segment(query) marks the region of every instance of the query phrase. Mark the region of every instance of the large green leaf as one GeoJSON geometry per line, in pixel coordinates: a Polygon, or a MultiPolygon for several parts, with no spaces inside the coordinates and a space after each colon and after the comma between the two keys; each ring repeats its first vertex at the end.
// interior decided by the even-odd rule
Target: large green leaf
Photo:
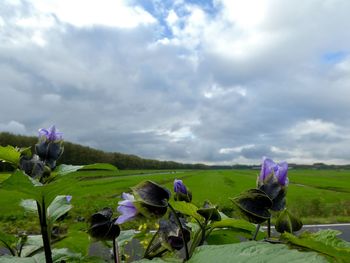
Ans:
{"type": "Polygon", "coordinates": [[[16,253],[15,249],[13,247],[16,243],[17,242],[17,238],[13,235],[11,235],[4,233],[0,231],[0,247],[3,247],[9,250],[11,250],[11,253],[16,253]]]}
{"type": "MultiPolygon", "coordinates": [[[[83,257],[79,254],[70,252],[68,249],[64,248],[60,249],[52,249],[52,258],[54,263],[69,262],[82,262],[83,257]]],[[[3,263],[41,263],[45,262],[45,257],[44,252],[42,252],[31,257],[23,258],[18,257],[4,256],[0,257],[0,262],[3,263]]]]}
{"type": "Polygon", "coordinates": [[[150,263],[148,262],[155,263],[181,263],[184,261],[181,259],[175,258],[171,257],[173,258],[154,258],[151,260],[146,259],[142,259],[137,261],[134,261],[134,263],[150,263]]]}
{"type": "Polygon", "coordinates": [[[35,199],[37,200],[41,194],[41,186],[35,186],[33,183],[31,178],[25,174],[20,170],[16,170],[10,177],[5,180],[0,184],[0,188],[7,190],[17,191],[22,193],[26,195],[29,198],[35,199]]]}
{"type": "Polygon", "coordinates": [[[345,262],[343,263],[349,262],[350,256],[350,247],[349,243],[338,238],[337,236],[341,232],[333,230],[323,230],[316,233],[305,232],[298,237],[291,234],[285,232],[285,233],[281,235],[281,238],[289,242],[290,244],[316,251],[329,256],[336,260],[336,262],[345,262]]]}
{"type": "Polygon", "coordinates": [[[223,219],[220,221],[214,222],[210,224],[210,227],[213,228],[234,228],[243,230],[249,232],[254,233],[256,229],[255,225],[245,220],[239,219],[229,218],[225,218],[227,219],[223,219]]]}
{"type": "Polygon", "coordinates": [[[65,195],[59,195],[55,197],[55,198],[48,207],[47,210],[47,218],[50,224],[52,224],[60,217],[67,213],[72,207],[72,206],[67,199],[65,195]]]}
{"type": "Polygon", "coordinates": [[[15,167],[17,167],[19,163],[20,155],[20,153],[15,147],[11,146],[5,146],[7,147],[0,146],[0,161],[7,162],[11,164],[15,167]]]}
{"type": "Polygon", "coordinates": [[[22,171],[18,170],[9,177],[9,178],[5,180],[0,184],[0,188],[12,191],[17,191],[23,193],[28,198],[33,199],[41,204],[44,199],[45,205],[48,206],[54,199],[58,195],[64,195],[69,194],[70,189],[74,188],[74,184],[72,184],[71,180],[58,180],[46,185],[42,185],[42,184],[26,175],[22,171]]]}
{"type": "Polygon", "coordinates": [[[28,235],[27,241],[23,247],[21,254],[21,257],[26,257],[43,247],[42,235],[30,235],[29,237],[28,235]]]}
{"type": "Polygon", "coordinates": [[[85,165],[79,170],[103,170],[114,171],[118,171],[117,167],[113,166],[112,164],[106,163],[97,163],[93,164],[85,165]]]}
{"type": "Polygon", "coordinates": [[[201,215],[197,213],[198,207],[190,203],[188,203],[184,201],[170,201],[171,206],[177,211],[185,215],[191,216],[201,222],[205,220],[204,219],[201,215]]]}
{"type": "Polygon", "coordinates": [[[212,231],[208,237],[206,238],[206,242],[210,245],[219,245],[237,243],[241,242],[243,238],[247,239],[252,237],[252,235],[247,233],[248,232],[238,230],[236,229],[217,229],[213,231],[212,231]]]}
{"type": "Polygon", "coordinates": [[[235,262],[254,263],[259,262],[278,263],[282,262],[305,263],[305,262],[312,263],[317,263],[328,262],[324,257],[314,252],[301,252],[289,249],[288,246],[281,244],[272,244],[265,242],[248,241],[236,244],[221,245],[213,246],[201,246],[196,249],[192,257],[188,262],[191,263],[210,263],[214,262],[227,263],[235,262]]]}
{"type": "Polygon", "coordinates": [[[118,169],[114,166],[110,164],[106,163],[94,163],[96,164],[82,165],[70,165],[62,164],[55,168],[54,172],[56,176],[61,176],[66,175],[70,173],[75,172],[79,170],[103,170],[114,171],[118,171],[118,169]]]}
{"type": "MultiPolygon", "coordinates": [[[[234,240],[232,236],[236,233],[236,239],[242,237],[249,239],[247,238],[252,238],[256,230],[256,226],[253,224],[245,220],[230,218],[226,218],[222,220],[217,222],[213,222],[213,223],[209,225],[213,231],[213,229],[222,228],[229,228],[229,232],[224,232],[222,233],[228,237],[225,239],[225,243],[229,243],[228,240],[230,237],[233,241],[234,240]]],[[[259,231],[257,236],[257,240],[264,239],[265,235],[263,231],[259,231]]],[[[212,235],[214,235],[218,236],[218,231],[214,231],[210,234],[209,238],[213,239],[212,235]]],[[[215,239],[219,239],[218,237],[215,239]]]]}
{"type": "Polygon", "coordinates": [[[37,204],[36,200],[32,199],[24,199],[26,200],[22,200],[20,204],[27,212],[35,212],[36,214],[37,210],[37,204]]]}
{"type": "Polygon", "coordinates": [[[70,173],[75,172],[84,167],[85,166],[71,165],[62,164],[58,166],[57,166],[54,172],[57,176],[62,176],[70,173]]]}

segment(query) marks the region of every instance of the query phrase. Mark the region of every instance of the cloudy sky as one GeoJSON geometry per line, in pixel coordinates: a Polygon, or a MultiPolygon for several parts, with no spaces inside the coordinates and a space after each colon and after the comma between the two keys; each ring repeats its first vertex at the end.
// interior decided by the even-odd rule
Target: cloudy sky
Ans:
{"type": "Polygon", "coordinates": [[[210,164],[259,163],[263,156],[300,163],[324,162],[329,163],[350,163],[350,15],[350,0],[314,0],[302,1],[280,0],[49,0],[1,0],[0,5],[0,130],[27,135],[36,135],[39,128],[55,124],[65,135],[66,140],[104,150],[135,154],[143,157],[186,162],[201,162],[210,164]]]}

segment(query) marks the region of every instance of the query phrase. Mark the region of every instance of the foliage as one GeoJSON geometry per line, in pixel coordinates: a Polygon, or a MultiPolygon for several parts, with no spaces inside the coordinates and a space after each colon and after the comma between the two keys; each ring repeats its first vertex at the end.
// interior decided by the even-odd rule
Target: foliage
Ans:
{"type": "MultiPolygon", "coordinates": [[[[350,244],[338,238],[339,231],[323,231],[316,233],[303,233],[298,237],[291,234],[301,228],[302,224],[298,216],[291,211],[285,209],[288,183],[286,163],[275,164],[271,159],[265,159],[256,188],[252,188],[252,173],[246,171],[241,173],[234,178],[221,171],[205,171],[208,177],[198,179],[198,173],[193,171],[176,174],[172,171],[158,174],[146,174],[141,170],[138,175],[124,176],[113,164],[101,163],[81,165],[68,165],[62,164],[56,167],[56,162],[63,152],[63,143],[61,133],[56,132],[54,125],[45,134],[40,137],[35,149],[36,156],[27,148],[20,149],[9,146],[0,148],[0,160],[10,163],[16,170],[9,176],[5,176],[0,185],[1,190],[7,193],[14,193],[23,199],[21,204],[26,214],[37,213],[41,236],[23,234],[12,236],[4,233],[0,233],[0,241],[15,257],[5,256],[1,257],[1,262],[89,262],[101,262],[102,259],[88,257],[87,250],[76,247],[73,252],[62,246],[74,247],[73,242],[77,240],[86,246],[89,242],[87,234],[96,239],[103,241],[105,245],[113,250],[113,260],[120,263],[120,255],[126,262],[131,254],[143,255],[144,259],[138,262],[147,262],[149,258],[156,262],[234,262],[280,262],[287,259],[294,262],[304,262],[305,258],[310,262],[324,262],[330,261],[345,262],[350,256],[350,244]],[[72,195],[77,197],[78,202],[83,199],[75,186],[78,182],[94,198],[107,194],[108,202],[115,206],[115,198],[123,194],[124,201],[119,201],[118,214],[114,215],[115,209],[105,206],[100,209],[97,204],[91,208],[94,212],[85,211],[84,217],[73,217],[91,224],[88,229],[72,227],[63,234],[60,229],[66,217],[70,217],[72,195]],[[223,194],[227,190],[232,203],[227,203],[235,214],[226,215],[219,211],[220,207],[207,200],[208,191],[203,191],[206,198],[203,206],[203,196],[196,196],[198,188],[209,187],[223,194]],[[131,230],[123,231],[123,224],[130,220],[135,220],[134,225],[141,221],[143,226],[147,217],[156,227],[156,231],[150,234],[148,226],[142,227],[140,233],[131,230]],[[270,230],[272,216],[277,216],[276,229],[284,234],[271,237],[270,230]],[[268,226],[267,235],[260,230],[260,224],[266,221],[268,226]],[[123,193],[130,186],[130,182],[137,184],[131,188],[132,194],[123,193]],[[173,188],[175,193],[171,193],[167,188],[174,181],[173,188]],[[60,241],[55,249],[50,249],[56,240],[60,241]],[[107,185],[111,188],[110,192],[102,191],[107,185]],[[72,234],[80,237],[78,239],[71,238],[72,234]],[[157,178],[156,183],[150,178],[157,178]],[[190,187],[184,185],[189,181],[190,187]]],[[[78,208],[74,215],[82,215],[83,208],[78,208]]],[[[325,191],[323,184],[318,190],[325,191]]]]}
{"type": "Polygon", "coordinates": [[[336,237],[341,233],[335,230],[324,230],[316,233],[305,232],[298,237],[295,236],[289,233],[285,233],[282,235],[282,239],[288,241],[292,245],[313,250],[328,256],[336,260],[336,262],[343,262],[345,263],[349,261],[350,255],[350,243],[345,241],[336,237]]]}

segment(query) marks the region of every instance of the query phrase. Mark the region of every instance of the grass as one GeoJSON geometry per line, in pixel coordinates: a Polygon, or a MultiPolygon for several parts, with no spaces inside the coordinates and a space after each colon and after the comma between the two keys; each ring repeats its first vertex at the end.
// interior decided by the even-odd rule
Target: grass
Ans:
{"type": "MultiPolygon", "coordinates": [[[[66,223],[70,236],[56,245],[60,247],[65,246],[71,247],[74,245],[75,250],[83,252],[89,242],[86,232],[88,222],[76,222],[83,219],[88,219],[91,214],[105,207],[116,208],[122,193],[128,191],[133,186],[144,180],[152,180],[172,190],[174,178],[182,179],[186,185],[193,193],[193,203],[199,206],[207,199],[227,213],[232,213],[232,205],[229,199],[250,188],[255,188],[258,170],[210,170],[200,171],[196,170],[182,171],[150,171],[146,170],[113,172],[100,170],[98,171],[80,171],[68,175],[64,180],[69,180],[71,187],[63,194],[69,194],[73,196],[72,203],[74,207],[71,211],[66,223]]],[[[290,182],[287,195],[287,206],[292,212],[301,216],[304,223],[325,223],[350,222],[350,171],[326,170],[289,170],[289,176],[290,182]]],[[[35,215],[27,214],[18,204],[23,197],[20,193],[7,191],[0,188],[0,231],[15,233],[19,230],[26,230],[30,233],[39,232],[37,220],[35,215]]],[[[1,173],[0,182],[6,179],[10,175],[1,173]]],[[[136,227],[130,224],[123,227],[136,227]]]]}

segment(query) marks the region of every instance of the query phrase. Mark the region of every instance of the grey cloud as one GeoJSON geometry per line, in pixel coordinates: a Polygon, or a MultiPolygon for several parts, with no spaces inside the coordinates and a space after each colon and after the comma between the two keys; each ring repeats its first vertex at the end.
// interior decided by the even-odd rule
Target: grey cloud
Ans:
{"type": "MultiPolygon", "coordinates": [[[[318,59],[327,50],[347,50],[350,39],[342,33],[348,17],[343,12],[328,22],[321,16],[334,14],[338,8],[322,6],[321,15],[312,12],[313,4],[304,5],[302,20],[287,10],[295,10],[294,3],[288,3],[289,8],[283,7],[280,15],[275,8],[261,28],[276,38],[272,45],[252,51],[246,59],[236,59],[229,54],[225,56],[207,48],[204,42],[194,49],[181,45],[170,44],[164,45],[156,41],[164,25],[156,24],[127,29],[101,27],[79,28],[63,23],[56,18],[51,29],[42,31],[47,44],[43,47],[29,41],[34,29],[24,29],[15,24],[16,17],[31,17],[35,11],[28,5],[16,10],[2,5],[0,14],[6,22],[6,34],[0,37],[6,40],[0,43],[0,79],[1,87],[0,106],[1,130],[11,130],[7,125],[12,121],[23,124],[25,128],[17,131],[30,135],[36,134],[38,127],[48,127],[53,123],[65,133],[65,139],[110,151],[115,151],[141,155],[142,157],[188,162],[231,163],[244,157],[247,162],[260,162],[262,155],[280,159],[300,158],[300,148],[312,159],[328,159],[343,161],[347,154],[344,149],[350,144],[349,139],[332,134],[312,134],[299,138],[293,138],[287,131],[299,122],[311,119],[319,119],[342,127],[344,133],[350,125],[347,115],[350,109],[348,98],[349,70],[334,64],[326,65],[318,59]],[[249,144],[256,146],[227,154],[219,153],[220,149],[238,147],[249,144]],[[210,91],[213,85],[218,85],[222,92],[216,96],[205,97],[205,92],[210,91]],[[26,38],[25,45],[17,46],[10,43],[10,38],[26,38]],[[229,90],[238,85],[246,90],[246,96],[229,90]],[[286,151],[272,151],[273,146],[286,151]],[[313,28],[317,24],[324,31],[313,28]],[[309,26],[310,18],[315,20],[309,26]]],[[[224,33],[229,35],[233,32],[231,24],[224,33]]],[[[220,12],[210,19],[220,19],[220,12]]]]}

